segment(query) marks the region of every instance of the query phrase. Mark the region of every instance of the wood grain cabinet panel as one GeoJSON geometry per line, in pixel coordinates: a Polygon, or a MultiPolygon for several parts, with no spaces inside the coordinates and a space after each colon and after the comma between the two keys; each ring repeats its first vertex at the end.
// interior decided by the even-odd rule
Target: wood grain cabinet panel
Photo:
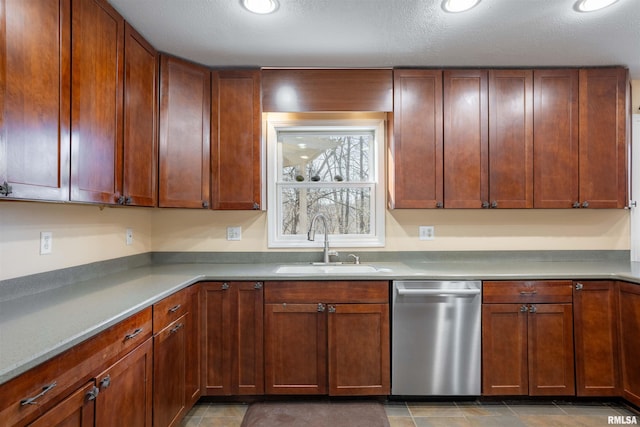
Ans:
{"type": "Polygon", "coordinates": [[[157,165],[158,153],[157,130],[157,117],[158,55],[155,49],[138,33],[127,22],[125,26],[124,103],[124,114],[123,121],[124,131],[123,144],[123,183],[121,204],[154,207],[157,203],[157,165]]]}
{"type": "Polygon", "coordinates": [[[579,141],[578,112],[579,71],[575,69],[535,69],[534,75],[534,208],[571,208],[579,199],[578,147],[579,141]]]}
{"type": "Polygon", "coordinates": [[[203,287],[203,328],[205,347],[203,366],[204,386],[203,394],[208,395],[259,395],[264,393],[263,302],[263,282],[204,282],[203,287]]]}
{"type": "Polygon", "coordinates": [[[30,427],[93,427],[95,415],[95,381],[92,380],[56,405],[35,421],[28,426],[30,427]]]}
{"type": "Polygon", "coordinates": [[[618,299],[616,283],[612,281],[581,281],[574,282],[573,301],[574,326],[576,357],[576,391],[578,396],[621,396],[620,366],[619,362],[618,299]]]}
{"type": "Polygon", "coordinates": [[[229,70],[227,71],[214,71],[212,75],[211,160],[212,209],[245,210],[261,209],[261,123],[260,70],[249,70],[241,71],[229,70]]]}
{"type": "Polygon", "coordinates": [[[211,73],[207,68],[173,57],[162,55],[160,65],[160,105],[159,160],[159,207],[208,208],[210,203],[210,145],[211,73]]]}
{"type": "Polygon", "coordinates": [[[595,68],[593,69],[581,69],[579,78],[580,86],[579,97],[580,125],[579,136],[580,140],[579,154],[580,196],[581,207],[602,208],[624,208],[627,203],[627,146],[629,113],[627,108],[629,84],[628,79],[628,70],[621,68],[595,68]]]}
{"type": "Polygon", "coordinates": [[[0,5],[0,98],[4,100],[0,114],[2,125],[0,129],[0,185],[8,184],[9,188],[0,190],[0,199],[7,198],[62,201],[69,200],[70,120],[70,95],[71,73],[70,66],[71,32],[71,11],[70,0],[51,1],[45,0],[1,0],[0,5]]]}
{"type": "Polygon", "coordinates": [[[533,208],[533,74],[531,70],[489,70],[489,77],[489,192],[488,199],[490,208],[533,208]]]}
{"type": "Polygon", "coordinates": [[[389,157],[389,202],[392,209],[409,208],[415,209],[443,207],[443,129],[442,125],[443,115],[442,70],[394,70],[394,107],[393,122],[394,136],[390,142],[389,157]]]}
{"type": "Polygon", "coordinates": [[[640,286],[635,284],[619,282],[619,301],[620,307],[618,320],[620,331],[620,343],[622,371],[622,377],[623,397],[633,404],[640,406],[640,363],[638,363],[638,356],[640,352],[640,286]]]}
{"type": "Polygon", "coordinates": [[[124,30],[124,20],[105,0],[75,0],[72,4],[72,33],[71,72],[72,76],[71,99],[71,200],[80,202],[117,203],[122,186],[123,98],[124,30]]]}
{"type": "Polygon", "coordinates": [[[445,70],[443,86],[444,94],[444,204],[446,208],[480,208],[488,203],[488,170],[489,164],[488,137],[488,70],[445,70]]]}

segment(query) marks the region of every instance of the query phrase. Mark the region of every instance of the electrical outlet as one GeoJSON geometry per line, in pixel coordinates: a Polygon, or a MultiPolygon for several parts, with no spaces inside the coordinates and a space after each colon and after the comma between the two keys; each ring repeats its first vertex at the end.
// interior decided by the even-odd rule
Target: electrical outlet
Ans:
{"type": "Polygon", "coordinates": [[[133,231],[131,228],[127,228],[126,231],[126,245],[132,245],[133,243],[133,231]]]}
{"type": "Polygon", "coordinates": [[[240,226],[229,226],[231,227],[227,227],[227,240],[232,241],[237,241],[241,240],[242,236],[242,231],[240,226]]]}
{"type": "Polygon", "coordinates": [[[422,240],[434,240],[435,237],[435,233],[434,226],[419,226],[419,239],[422,240]]]}
{"type": "Polygon", "coordinates": [[[52,252],[52,232],[41,232],[40,235],[40,255],[44,255],[53,253],[52,252]]]}

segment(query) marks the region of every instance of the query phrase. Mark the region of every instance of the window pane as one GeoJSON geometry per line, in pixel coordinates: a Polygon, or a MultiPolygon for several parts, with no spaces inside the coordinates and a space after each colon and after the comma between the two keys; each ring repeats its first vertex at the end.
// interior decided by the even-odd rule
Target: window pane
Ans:
{"type": "Polygon", "coordinates": [[[370,180],[370,155],[373,138],[373,132],[319,132],[315,131],[301,132],[281,132],[277,136],[282,149],[281,168],[281,181],[289,182],[365,182],[370,180]]]}
{"type": "MultiPolygon", "coordinates": [[[[371,234],[371,187],[343,188],[297,188],[283,187],[280,192],[282,211],[282,235],[295,235],[306,234],[311,220],[315,214],[322,213],[328,218],[329,234],[371,234]]],[[[318,232],[323,235],[325,232],[320,225],[318,232]]]]}

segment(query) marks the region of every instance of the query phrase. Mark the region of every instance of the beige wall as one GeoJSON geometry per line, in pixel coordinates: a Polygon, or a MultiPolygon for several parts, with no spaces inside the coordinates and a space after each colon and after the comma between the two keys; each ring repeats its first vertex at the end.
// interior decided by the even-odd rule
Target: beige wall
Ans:
{"type": "MultiPolygon", "coordinates": [[[[571,209],[551,210],[475,210],[404,210],[386,211],[386,248],[363,249],[354,247],[354,251],[372,250],[397,251],[551,250],[628,250],[630,245],[629,230],[629,210],[575,210],[571,209]],[[418,236],[419,225],[434,225],[436,238],[432,241],[419,241],[418,236]]],[[[154,251],[267,251],[267,214],[259,212],[227,212],[168,210],[159,210],[153,213],[153,231],[152,246],[154,251]],[[226,226],[242,226],[243,237],[242,241],[226,241],[226,226]]]]}
{"type": "MultiPolygon", "coordinates": [[[[253,211],[227,212],[175,209],[105,208],[94,206],[38,203],[2,202],[0,206],[0,280],[152,251],[268,251],[266,213],[253,211]],[[53,254],[39,255],[40,231],[53,231],[53,254]],[[242,241],[226,241],[226,226],[242,226],[242,241]],[[125,230],[129,227],[134,230],[134,245],[125,245],[125,230]]],[[[388,251],[455,251],[500,250],[626,250],[630,249],[629,210],[568,210],[406,210],[386,211],[386,247],[371,249],[354,248],[353,251],[379,250],[388,251]],[[418,237],[418,225],[434,225],[436,238],[432,241],[419,241],[418,237]]]]}
{"type": "Polygon", "coordinates": [[[42,272],[151,251],[151,209],[131,208],[101,208],[97,206],[18,202],[1,202],[0,207],[0,280],[42,272]],[[52,253],[47,255],[39,255],[40,231],[49,231],[53,233],[52,253]],[[129,246],[125,245],[125,228],[132,228],[134,233],[134,244],[129,246]]]}

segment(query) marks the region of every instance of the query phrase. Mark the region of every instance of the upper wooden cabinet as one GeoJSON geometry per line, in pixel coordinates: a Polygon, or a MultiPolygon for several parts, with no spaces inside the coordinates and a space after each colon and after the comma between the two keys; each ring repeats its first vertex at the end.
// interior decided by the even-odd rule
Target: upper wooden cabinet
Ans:
{"type": "Polygon", "coordinates": [[[624,208],[627,203],[627,130],[629,114],[627,107],[629,86],[627,69],[622,68],[597,68],[593,69],[580,69],[580,80],[579,102],[580,115],[579,124],[579,168],[580,184],[579,191],[581,207],[604,208],[624,208]]]}
{"type": "Polygon", "coordinates": [[[74,0],[72,5],[71,102],[71,200],[85,202],[118,203],[122,186],[123,97],[124,19],[104,0],[74,0]]]}
{"type": "Polygon", "coordinates": [[[579,73],[577,69],[543,69],[534,71],[534,208],[570,208],[579,201],[578,194],[579,184],[578,151],[579,136],[578,129],[578,109],[579,73]]]}
{"type": "Polygon", "coordinates": [[[448,208],[479,208],[488,203],[488,171],[489,163],[488,138],[488,72],[484,70],[444,70],[444,93],[444,205],[448,208]]]}
{"type": "Polygon", "coordinates": [[[157,131],[157,115],[158,55],[155,49],[127,23],[125,29],[124,99],[124,137],[123,160],[123,183],[121,203],[129,205],[152,206],[157,205],[157,162],[158,154],[157,131]]]}
{"type": "Polygon", "coordinates": [[[393,126],[394,134],[389,146],[389,171],[390,175],[389,192],[389,203],[392,208],[430,208],[443,207],[443,111],[442,70],[394,70],[394,103],[393,126]]]}
{"type": "Polygon", "coordinates": [[[205,67],[173,57],[162,55],[160,69],[160,126],[159,159],[159,207],[208,208],[210,201],[209,189],[210,153],[211,72],[205,67]]]}
{"type": "Polygon", "coordinates": [[[533,74],[531,70],[489,70],[489,191],[488,200],[491,208],[533,208],[533,74]]]}
{"type": "Polygon", "coordinates": [[[261,209],[261,135],[260,70],[233,71],[216,71],[212,73],[211,144],[211,208],[216,209],[243,210],[261,209]]]}
{"type": "Polygon", "coordinates": [[[69,199],[70,115],[70,85],[71,11],[70,0],[54,1],[1,0],[0,6],[0,97],[3,101],[0,113],[0,198],[7,198],[65,201],[69,199]]]}
{"type": "Polygon", "coordinates": [[[262,71],[263,110],[269,112],[315,112],[338,111],[363,111],[388,112],[393,110],[393,73],[391,69],[267,69],[262,71]]]}

